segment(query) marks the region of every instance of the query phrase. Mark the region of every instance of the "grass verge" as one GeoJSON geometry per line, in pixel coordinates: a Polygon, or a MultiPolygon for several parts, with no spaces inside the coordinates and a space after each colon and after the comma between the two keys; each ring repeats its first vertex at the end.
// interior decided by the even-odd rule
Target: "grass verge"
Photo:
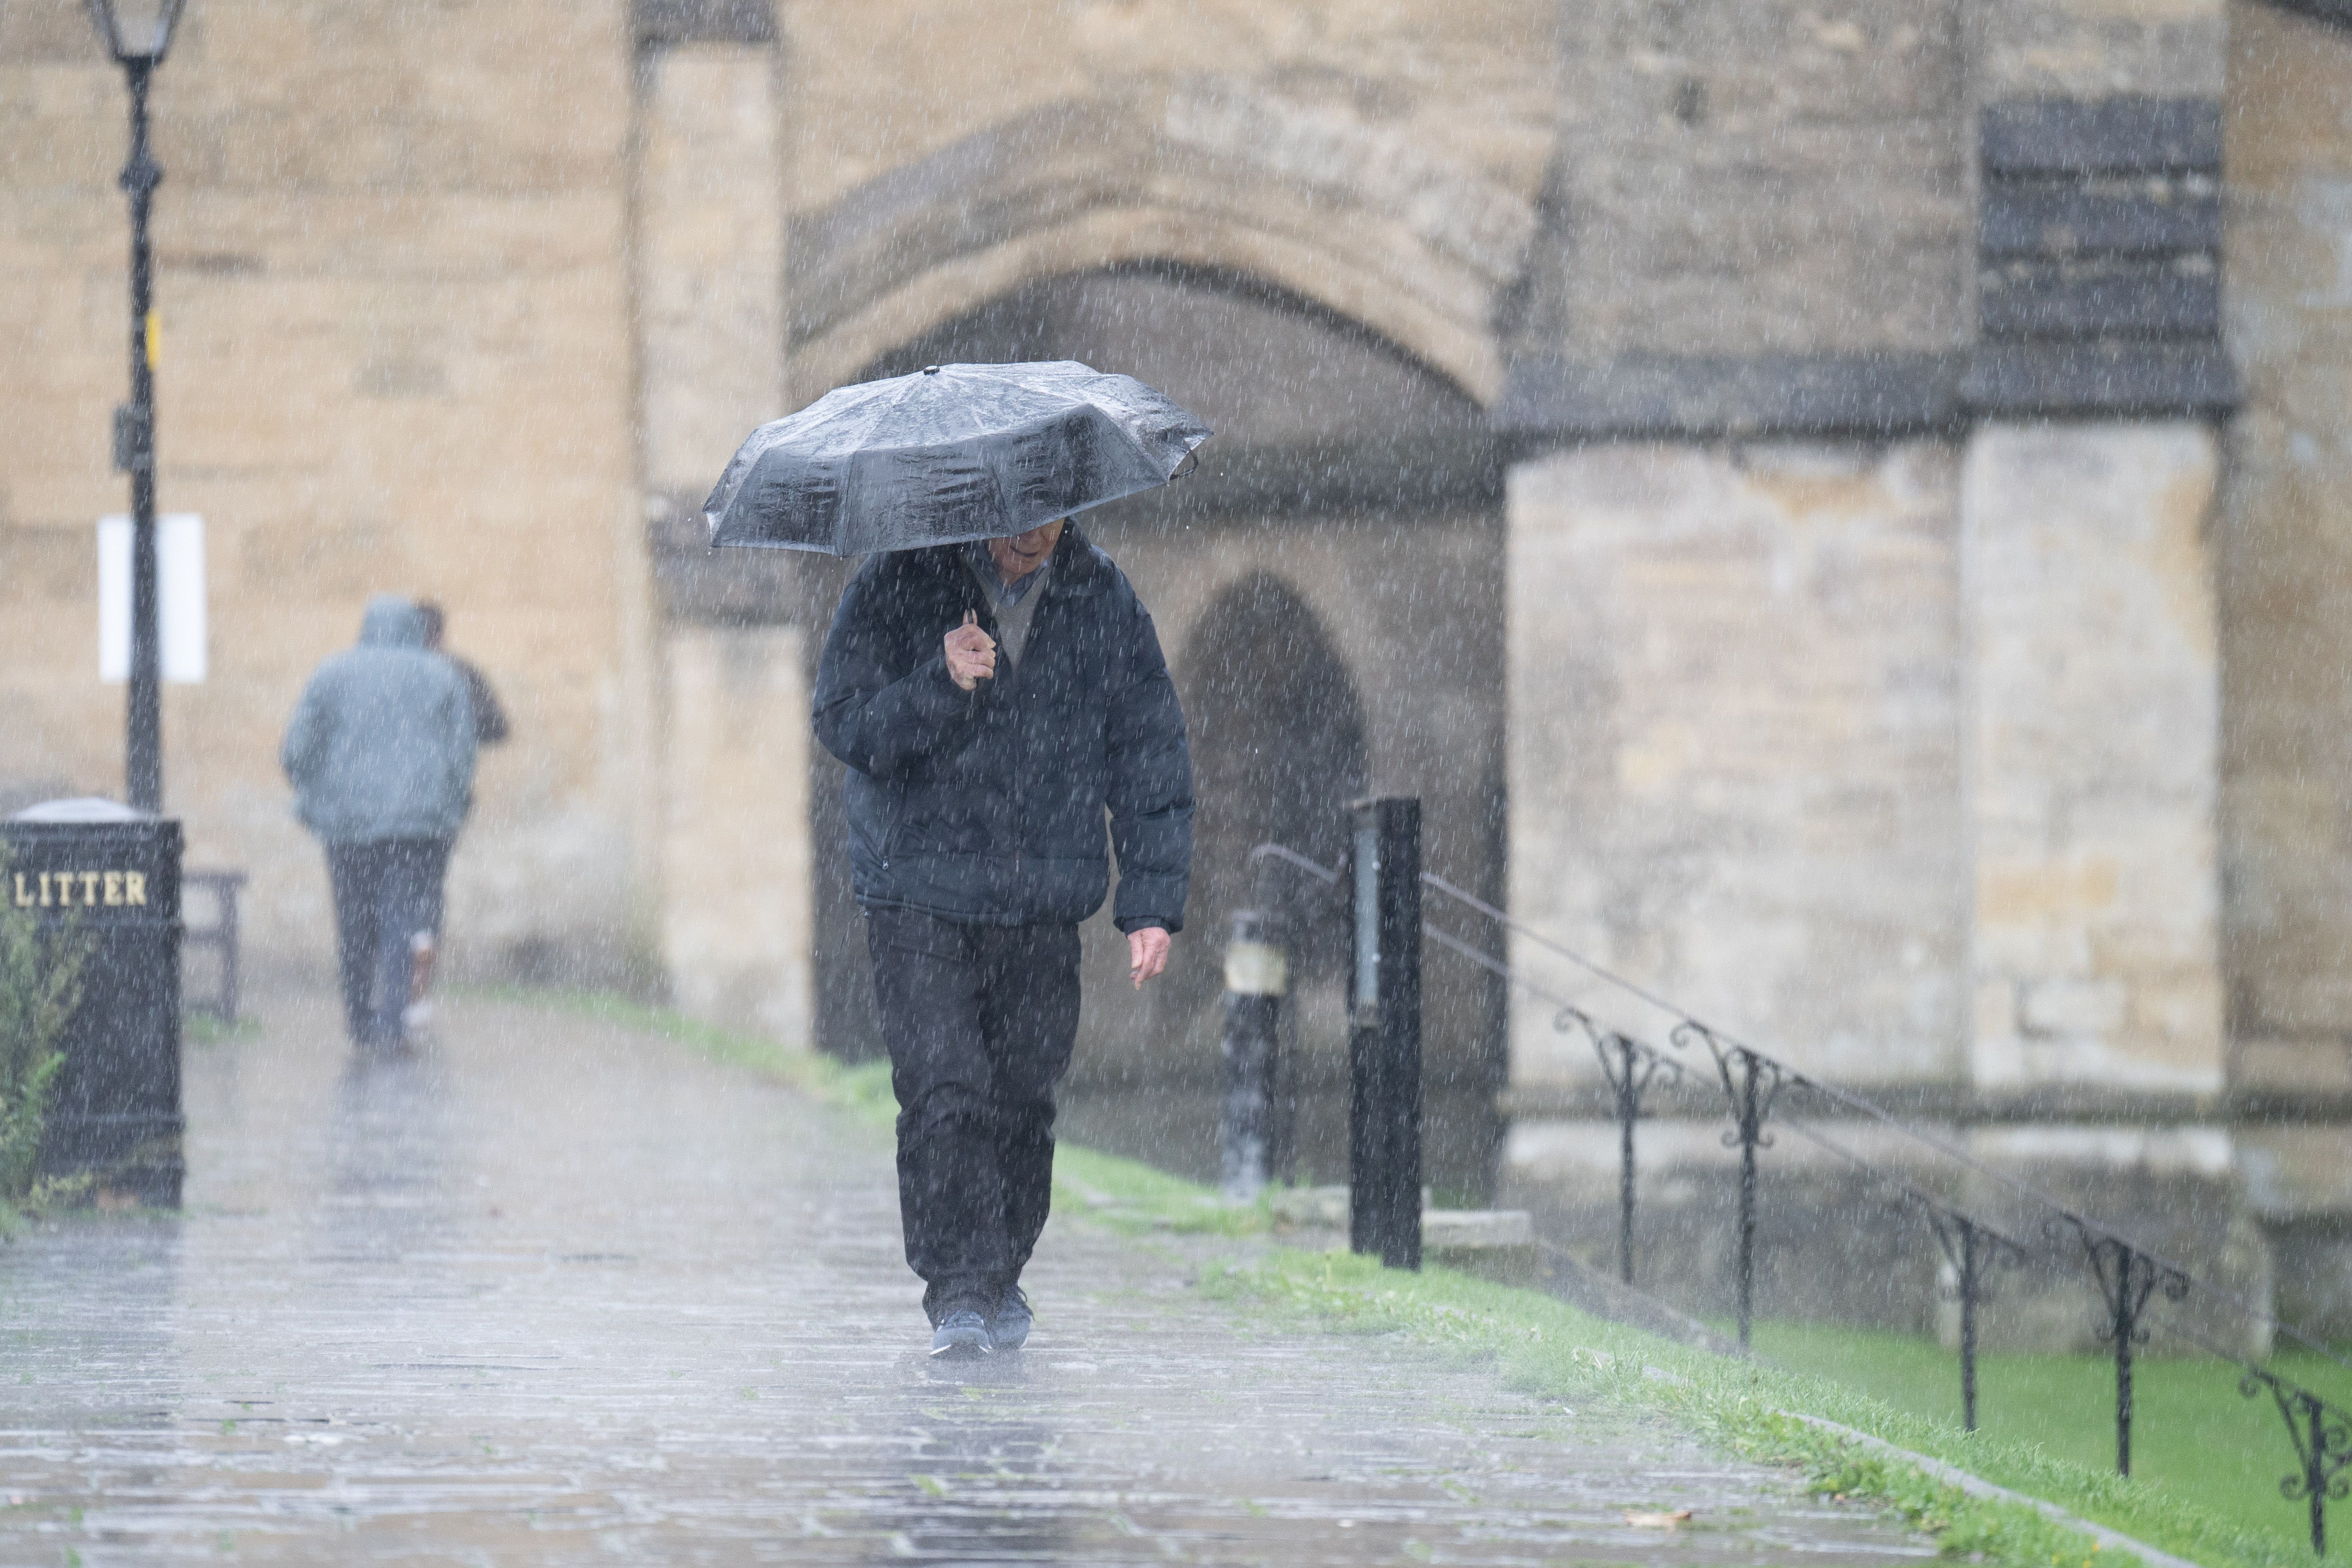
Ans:
{"type": "MultiPolygon", "coordinates": [[[[1270,1249],[1248,1260],[1210,1269],[1202,1282],[1209,1293],[1339,1333],[1406,1333],[1445,1353],[1485,1360],[1513,1387],[1546,1398],[1599,1399],[1662,1414],[1743,1458],[1798,1469],[1819,1493],[1887,1506],[1935,1538],[1945,1556],[2006,1568],[2100,1568],[2123,1559],[2022,1504],[1972,1498],[1916,1467],[1787,1415],[1821,1416],[2060,1507],[2210,1568],[2306,1568],[2311,1555],[2141,1478],[2126,1480],[2018,1438],[1961,1432],[1955,1422],[1905,1408],[1842,1377],[1717,1357],[1587,1314],[1540,1292],[1501,1286],[1442,1268],[1404,1274],[1352,1255],[1270,1249]]],[[[773,1076],[877,1126],[895,1110],[884,1064],[848,1066],[607,994],[500,988],[469,991],[479,998],[554,1009],[676,1040],[711,1057],[773,1076]]],[[[1267,1229],[1265,1207],[1233,1209],[1199,1186],[1130,1160],[1065,1144],[1056,1156],[1057,1205],[1130,1234],[1180,1232],[1244,1236],[1267,1229]]]]}
{"type": "MultiPolygon", "coordinates": [[[[2251,1532],[2271,1538],[2296,1561],[2310,1564],[2305,1505],[2282,1499],[2280,1482],[2295,1459],[2273,1401],[2242,1397],[2237,1367],[2215,1358],[2142,1357],[2135,1364],[2134,1478],[2187,1500],[2251,1532]]],[[[1980,1430],[1987,1438],[2030,1447],[2091,1470],[2110,1469],[2113,1464],[2115,1373],[2111,1356],[2087,1355],[1982,1355],[1979,1366],[1980,1430]]],[[[1755,1326],[1756,1350],[1777,1366],[1833,1377],[1907,1413],[1952,1427],[1960,1421],[1958,1358],[1930,1339],[1822,1324],[1768,1321],[1755,1326]]],[[[2352,1372],[2315,1354],[2283,1350],[2270,1364],[2284,1376],[2352,1406],[2352,1372]]]]}
{"type": "Polygon", "coordinates": [[[1488,1356],[1510,1385],[1544,1397],[1611,1401],[1664,1413],[1743,1457],[1798,1468],[1819,1492],[1887,1504],[1935,1536],[1945,1555],[2021,1568],[2116,1561],[2116,1554],[2018,1504],[1970,1498],[1918,1469],[1793,1418],[1784,1411],[1827,1418],[2075,1513],[2210,1568],[2283,1568],[2311,1563],[2311,1555],[2141,1478],[2131,1480],[2053,1455],[2038,1444],[1959,1431],[1956,1424],[1906,1411],[1843,1379],[1717,1357],[1591,1317],[1538,1292],[1501,1287],[1440,1268],[1405,1275],[1350,1255],[1278,1251],[1210,1279],[1209,1289],[1317,1321],[1337,1333],[1408,1333],[1433,1344],[1488,1356]]]}
{"type": "Polygon", "coordinates": [[[184,1017],[183,1024],[184,1040],[189,1044],[203,1047],[260,1038],[263,1031],[261,1022],[250,1013],[242,1014],[235,1022],[226,1022],[208,1013],[191,1012],[184,1017]]]}

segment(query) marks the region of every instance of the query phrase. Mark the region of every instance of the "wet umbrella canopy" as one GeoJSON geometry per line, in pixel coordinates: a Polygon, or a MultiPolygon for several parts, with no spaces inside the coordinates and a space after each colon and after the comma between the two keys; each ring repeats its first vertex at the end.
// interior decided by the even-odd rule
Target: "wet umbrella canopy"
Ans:
{"type": "Polygon", "coordinates": [[[1010,535],[1166,483],[1212,430],[1185,409],[1134,378],[1064,361],[932,366],[918,373],[836,389],[796,414],[758,428],[739,449],[705,505],[712,546],[806,549],[849,556],[1010,535]]]}

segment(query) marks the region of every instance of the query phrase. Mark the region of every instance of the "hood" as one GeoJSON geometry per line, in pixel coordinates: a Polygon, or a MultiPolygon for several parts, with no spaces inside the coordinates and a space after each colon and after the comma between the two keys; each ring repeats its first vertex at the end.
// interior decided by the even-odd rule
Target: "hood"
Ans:
{"type": "Polygon", "coordinates": [[[422,649],[425,644],[424,615],[411,601],[395,595],[381,594],[372,597],[365,609],[359,643],[363,646],[411,647],[422,649]]]}

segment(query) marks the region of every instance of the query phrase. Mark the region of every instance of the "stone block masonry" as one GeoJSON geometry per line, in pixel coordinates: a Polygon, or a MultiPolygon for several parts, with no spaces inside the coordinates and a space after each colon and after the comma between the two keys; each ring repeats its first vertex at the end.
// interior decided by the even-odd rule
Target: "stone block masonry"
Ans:
{"type": "Polygon", "coordinates": [[[664,872],[662,954],[676,1004],[698,1018],[799,1048],[812,1044],[811,972],[808,691],[803,677],[803,637],[793,627],[678,627],[667,637],[664,872]]]}
{"type": "MultiPolygon", "coordinates": [[[[2097,1217],[2152,1237],[2198,1272],[2266,1300],[2269,1252],[2248,1218],[2224,1124],[2216,823],[2219,667],[2206,527],[2216,490],[2217,440],[2202,423],[1981,427],[1966,443],[1605,445],[1563,452],[1513,470],[1508,513],[1512,902],[1519,916],[1814,1075],[1952,1118],[1946,1134],[2097,1217]]],[[[1599,1069],[1585,1040],[1527,1005],[1514,1010],[1511,1130],[1502,1189],[1568,1235],[1613,1237],[1614,1128],[1594,1121],[1599,1069]]],[[[1835,1165],[1772,1158],[1778,1275],[1818,1311],[1916,1327],[1931,1316],[1931,1268],[1912,1256],[1872,1294],[1820,1286],[1853,1276],[1838,1249],[1888,1220],[1888,1196],[1835,1165]]],[[[1683,1090],[1643,1135],[1650,1220],[1682,1294],[1719,1295],[1728,1168],[1711,1125],[1712,1063],[1698,1058],[1683,1090]]],[[[1661,1044],[1673,1021],[1612,993],[1537,946],[1516,943],[1513,963],[1661,1044]]],[[[2023,1340],[2063,1343],[2081,1325],[2064,1267],[2018,1296],[2007,1320],[2023,1340]]],[[[1888,1147],[1883,1162],[1915,1184],[1957,1197],[1969,1184],[1919,1148],[1888,1147]]],[[[2008,1217],[2013,1197],[1995,1183],[1969,1199],[2008,1217]]]]}
{"type": "MultiPolygon", "coordinates": [[[[419,18],[381,8],[223,3],[194,6],[156,86],[162,498],[208,521],[211,678],[164,692],[166,807],[188,821],[190,862],[250,871],[248,936],[259,962],[323,967],[332,937],[323,866],[290,812],[275,756],[283,722],[314,664],[353,640],[369,591],[430,593],[449,607],[453,644],[486,668],[514,718],[515,740],[484,758],[475,815],[452,873],[453,957],[572,975],[612,975],[632,947],[631,814],[642,744],[625,701],[632,651],[612,635],[629,591],[635,431],[627,303],[628,48],[619,5],[450,5],[419,18]]],[[[13,796],[119,788],[122,693],[97,680],[93,518],[124,507],[123,481],[107,471],[105,427],[123,385],[123,88],[73,8],[12,5],[0,27],[0,338],[12,345],[0,399],[1,787],[13,796]]]]}
{"type": "MultiPolygon", "coordinates": [[[[1962,1065],[1967,897],[1958,783],[1961,692],[1955,453],[1939,443],[1895,444],[1612,445],[1566,453],[1515,470],[1509,496],[1511,894],[1517,914],[1713,1017],[1768,1020],[1813,1070],[1857,1082],[1952,1078],[1962,1065]]],[[[1515,1009],[1512,1080],[1517,1091],[1592,1081],[1590,1051],[1553,1030],[1546,1009],[1515,1009]]],[[[1551,984],[1591,991],[1576,972],[1522,943],[1512,958],[1551,984]]]]}
{"type": "Polygon", "coordinates": [[[1983,427],[1969,444],[1962,512],[1972,703],[1966,790],[1975,851],[1970,1075],[1979,1091],[2010,1094],[2059,1083],[2195,1096],[2217,1096],[2223,1082],[2215,810],[2220,695],[2212,581],[2205,539],[2218,468],[2215,436],[2201,423],[2098,427],[1983,427]]]}

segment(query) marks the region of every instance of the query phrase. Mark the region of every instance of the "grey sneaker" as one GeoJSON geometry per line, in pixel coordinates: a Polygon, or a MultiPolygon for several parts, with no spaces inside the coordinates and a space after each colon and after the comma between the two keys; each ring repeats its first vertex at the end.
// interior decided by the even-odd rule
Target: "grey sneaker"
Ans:
{"type": "Polygon", "coordinates": [[[967,1308],[953,1311],[944,1315],[936,1327],[929,1354],[934,1357],[970,1359],[990,1354],[997,1347],[988,1323],[977,1311],[967,1308]]]}
{"type": "Polygon", "coordinates": [[[1024,1293],[1016,1283],[1004,1288],[989,1324],[995,1348],[1003,1350],[1017,1350],[1022,1348],[1032,1329],[1034,1315],[1024,1293]]]}

